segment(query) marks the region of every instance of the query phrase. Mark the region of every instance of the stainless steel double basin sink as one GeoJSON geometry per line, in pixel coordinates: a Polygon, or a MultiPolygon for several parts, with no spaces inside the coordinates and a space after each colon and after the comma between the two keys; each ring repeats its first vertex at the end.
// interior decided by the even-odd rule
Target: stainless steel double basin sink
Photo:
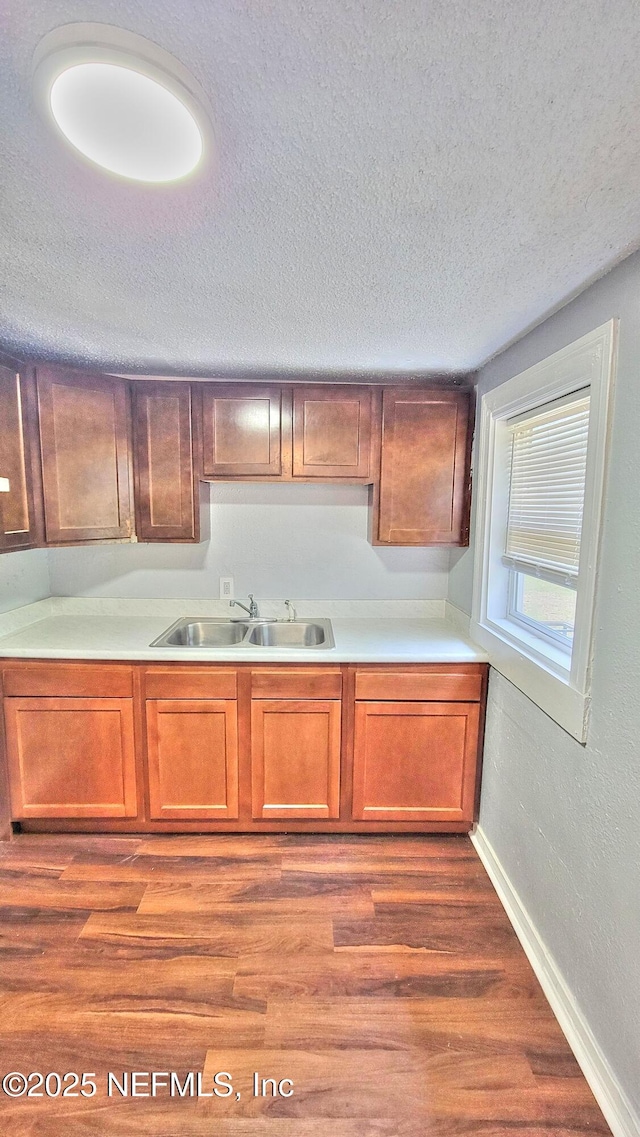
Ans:
{"type": "Polygon", "coordinates": [[[202,619],[182,618],[174,623],[159,637],[152,642],[151,647],[175,647],[211,649],[234,647],[329,649],[335,646],[330,619],[281,621],[277,620],[230,620],[222,618],[206,618],[202,619]]]}

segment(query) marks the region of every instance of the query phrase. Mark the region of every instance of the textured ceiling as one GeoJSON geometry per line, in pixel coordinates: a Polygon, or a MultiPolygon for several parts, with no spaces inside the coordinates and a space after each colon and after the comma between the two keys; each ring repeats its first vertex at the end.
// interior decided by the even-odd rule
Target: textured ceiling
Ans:
{"type": "Polygon", "coordinates": [[[470,371],[640,244],[640,2],[633,0],[178,0],[0,0],[0,341],[7,346],[118,369],[230,374],[269,370],[428,373],[470,371]],[[53,27],[80,20],[115,24],[149,37],[177,56],[205,87],[215,111],[216,160],[203,178],[183,187],[143,188],[121,183],[78,162],[37,117],[30,96],[30,61],[37,42],[53,27]]]}

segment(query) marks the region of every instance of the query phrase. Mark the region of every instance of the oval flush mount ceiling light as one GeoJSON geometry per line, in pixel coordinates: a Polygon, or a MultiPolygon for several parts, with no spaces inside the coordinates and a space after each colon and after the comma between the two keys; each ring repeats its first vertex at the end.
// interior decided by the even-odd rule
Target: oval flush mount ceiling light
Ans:
{"type": "Polygon", "coordinates": [[[49,33],[39,44],[34,57],[33,88],[40,109],[76,151],[91,163],[125,179],[149,183],[169,183],[185,178],[203,164],[210,148],[211,124],[206,96],[197,82],[177,59],[155,44],[135,34],[104,24],[71,24],[49,33]]]}

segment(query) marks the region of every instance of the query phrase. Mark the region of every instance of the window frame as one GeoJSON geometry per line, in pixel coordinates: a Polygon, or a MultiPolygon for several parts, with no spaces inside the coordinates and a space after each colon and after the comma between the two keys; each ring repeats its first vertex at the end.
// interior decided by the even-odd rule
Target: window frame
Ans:
{"type": "Polygon", "coordinates": [[[490,663],[579,741],[587,741],[593,624],[619,321],[613,319],[483,395],[480,404],[476,498],[477,505],[474,580],[471,629],[475,639],[489,651],[490,663]],[[569,662],[567,648],[508,616],[512,588],[509,575],[516,570],[502,564],[508,508],[509,486],[508,470],[509,420],[588,387],[590,407],[585,496],[577,592],[574,640],[569,662]]]}

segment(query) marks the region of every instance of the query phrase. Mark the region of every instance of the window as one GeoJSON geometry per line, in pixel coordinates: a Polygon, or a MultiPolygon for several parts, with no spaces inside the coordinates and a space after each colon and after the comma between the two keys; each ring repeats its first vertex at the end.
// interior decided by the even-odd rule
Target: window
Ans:
{"type": "Polygon", "coordinates": [[[492,663],[580,741],[586,738],[588,707],[589,660],[604,479],[608,413],[612,383],[616,325],[613,321],[486,394],[481,400],[476,555],[472,628],[476,637],[489,651],[492,663]]]}
{"type": "Polygon", "coordinates": [[[510,571],[508,617],[571,652],[575,625],[575,607],[584,503],[590,396],[586,388],[508,421],[510,439],[509,498],[503,563],[510,571]]]}

